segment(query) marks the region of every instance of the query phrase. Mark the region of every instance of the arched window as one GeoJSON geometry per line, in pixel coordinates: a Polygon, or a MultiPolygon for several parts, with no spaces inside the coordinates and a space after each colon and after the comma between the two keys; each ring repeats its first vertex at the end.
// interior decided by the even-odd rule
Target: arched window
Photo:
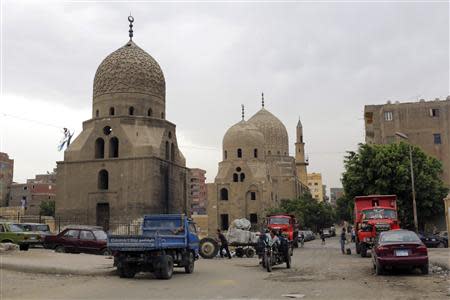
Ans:
{"type": "Polygon", "coordinates": [[[129,108],[129,115],[134,115],[134,107],[132,106],[130,107],[129,108]]]}
{"type": "Polygon", "coordinates": [[[277,154],[280,155],[280,151],[277,151],[277,154]]]}
{"type": "Polygon", "coordinates": [[[104,158],[104,140],[101,138],[97,138],[97,140],[95,142],[95,158],[104,158]]]}
{"type": "Polygon", "coordinates": [[[233,182],[238,182],[239,181],[238,177],[239,177],[237,173],[234,173],[233,176],[233,182]]]}
{"type": "Polygon", "coordinates": [[[165,115],[163,111],[161,114],[161,119],[164,119],[165,115]]]}
{"type": "Polygon", "coordinates": [[[227,157],[227,152],[225,149],[224,154],[224,158],[226,161],[227,157]]]}
{"type": "Polygon", "coordinates": [[[258,156],[258,149],[254,149],[254,158],[257,158],[258,156]]]}
{"type": "Polygon", "coordinates": [[[108,189],[109,181],[108,171],[107,171],[103,169],[98,174],[98,189],[102,190],[106,190],[108,189]]]}
{"type": "Polygon", "coordinates": [[[110,107],[109,111],[109,115],[112,116],[116,115],[115,114],[115,108],[114,107],[110,107]]]}
{"type": "Polygon", "coordinates": [[[242,158],[242,149],[238,148],[240,149],[237,149],[237,156],[238,158],[242,158]]]}
{"type": "Polygon", "coordinates": [[[97,117],[99,117],[99,110],[96,110],[95,115],[97,117]]]}
{"type": "Polygon", "coordinates": [[[174,161],[175,159],[175,148],[173,143],[171,143],[171,161],[174,161]]]}
{"type": "Polygon", "coordinates": [[[241,173],[240,176],[240,181],[243,182],[245,178],[245,173],[241,173]]]}
{"type": "Polygon", "coordinates": [[[149,108],[147,112],[147,114],[150,118],[152,116],[153,112],[151,108],[149,108]]]}
{"type": "Polygon", "coordinates": [[[169,160],[169,155],[170,151],[169,147],[169,143],[167,140],[165,143],[165,159],[168,160],[169,160]]]}
{"type": "Polygon", "coordinates": [[[110,158],[119,157],[119,141],[117,137],[114,137],[110,139],[109,144],[109,156],[110,158]]]}
{"type": "Polygon", "coordinates": [[[268,154],[269,155],[271,155],[271,151],[269,149],[268,154]]]}
{"type": "Polygon", "coordinates": [[[220,200],[228,200],[228,190],[226,188],[222,188],[220,191],[220,200]]]}

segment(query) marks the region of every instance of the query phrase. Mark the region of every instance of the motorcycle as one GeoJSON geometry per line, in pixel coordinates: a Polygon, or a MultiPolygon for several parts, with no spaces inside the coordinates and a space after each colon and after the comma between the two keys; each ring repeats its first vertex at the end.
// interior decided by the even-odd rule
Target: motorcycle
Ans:
{"type": "Polygon", "coordinates": [[[288,240],[284,238],[280,238],[280,244],[275,244],[277,243],[272,244],[266,240],[263,252],[260,257],[261,257],[261,263],[262,267],[266,269],[268,273],[271,272],[273,266],[285,263],[288,270],[291,266],[291,256],[289,250],[290,246],[288,240]]]}

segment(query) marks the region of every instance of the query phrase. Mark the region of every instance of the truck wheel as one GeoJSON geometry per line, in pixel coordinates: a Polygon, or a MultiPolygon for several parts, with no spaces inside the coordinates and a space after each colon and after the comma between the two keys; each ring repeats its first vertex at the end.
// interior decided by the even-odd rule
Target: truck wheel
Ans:
{"type": "Polygon", "coordinates": [[[239,247],[235,249],[235,253],[237,257],[242,258],[244,255],[244,249],[241,247],[239,247]]]}
{"type": "Polygon", "coordinates": [[[356,250],[356,254],[360,254],[361,250],[360,249],[360,245],[358,241],[356,241],[355,246],[356,250]]]}
{"type": "Polygon", "coordinates": [[[134,277],[136,273],[136,267],[133,265],[129,263],[121,263],[119,267],[118,266],[119,276],[122,278],[134,278],[134,277]]]}
{"type": "Polygon", "coordinates": [[[161,257],[160,266],[160,268],[157,273],[156,276],[158,279],[168,279],[172,278],[174,265],[172,256],[168,255],[164,255],[166,256],[161,257]]]}
{"type": "Polygon", "coordinates": [[[28,251],[29,249],[29,245],[27,244],[21,244],[20,246],[19,244],[19,249],[22,251],[28,251]]]}
{"type": "Polygon", "coordinates": [[[248,258],[252,258],[255,254],[255,250],[253,248],[249,247],[245,249],[245,254],[248,258]]]}
{"type": "Polygon", "coordinates": [[[194,255],[191,251],[188,255],[187,264],[186,266],[185,264],[185,272],[188,274],[190,274],[194,272],[194,266],[195,262],[194,255]]]}
{"type": "Polygon", "coordinates": [[[364,244],[363,243],[360,247],[360,253],[361,257],[367,257],[367,246],[364,244]]]}
{"type": "Polygon", "coordinates": [[[420,269],[422,274],[424,275],[428,275],[429,273],[429,264],[427,264],[420,267],[420,269]]]}
{"type": "Polygon", "coordinates": [[[218,244],[214,239],[210,238],[206,237],[208,238],[203,238],[199,243],[199,253],[202,258],[209,259],[213,258],[218,254],[219,248],[218,244]]]}
{"type": "Polygon", "coordinates": [[[66,251],[64,246],[56,246],[55,248],[55,252],[60,253],[65,253],[66,251]]]}

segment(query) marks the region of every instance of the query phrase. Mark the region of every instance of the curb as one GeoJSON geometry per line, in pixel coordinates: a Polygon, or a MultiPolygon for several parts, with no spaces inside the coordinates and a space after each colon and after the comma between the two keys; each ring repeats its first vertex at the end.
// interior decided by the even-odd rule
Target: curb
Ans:
{"type": "Polygon", "coordinates": [[[116,275],[116,269],[114,268],[103,270],[77,270],[64,268],[54,267],[45,267],[29,265],[22,265],[7,263],[1,263],[1,270],[6,270],[22,272],[27,273],[33,273],[57,275],[67,275],[90,276],[112,276],[116,275]]]}

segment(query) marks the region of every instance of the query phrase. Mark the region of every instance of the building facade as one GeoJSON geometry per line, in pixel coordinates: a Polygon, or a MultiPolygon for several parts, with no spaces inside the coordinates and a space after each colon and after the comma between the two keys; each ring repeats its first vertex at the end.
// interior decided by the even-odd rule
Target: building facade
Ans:
{"type": "Polygon", "coordinates": [[[396,131],[406,134],[410,143],[421,148],[425,153],[438,159],[443,163],[443,173],[442,178],[446,185],[450,187],[450,96],[443,100],[437,99],[430,101],[421,100],[417,102],[400,103],[398,102],[379,105],[367,105],[364,110],[365,128],[365,139],[367,144],[386,144],[398,142],[402,139],[396,135],[396,131]]]}
{"type": "Polygon", "coordinates": [[[323,186],[322,177],[321,173],[310,173],[307,175],[308,181],[308,187],[313,198],[320,202],[324,201],[324,191],[323,186]]]}
{"type": "Polygon", "coordinates": [[[269,209],[278,206],[283,199],[293,199],[297,197],[304,191],[297,175],[297,165],[294,157],[289,156],[288,134],[284,124],[275,116],[265,108],[264,107],[247,121],[242,116],[242,120],[229,128],[223,137],[223,157],[219,165],[218,173],[213,183],[207,184],[208,192],[208,217],[210,233],[219,227],[225,231],[233,220],[241,218],[247,218],[255,226],[262,223],[269,209]]]}
{"type": "Polygon", "coordinates": [[[11,186],[9,205],[11,207],[23,207],[25,215],[31,215],[35,216],[40,214],[40,206],[43,201],[56,201],[56,173],[51,173],[49,174],[42,174],[38,175],[33,179],[28,179],[26,183],[13,183],[11,186]]]}
{"type": "Polygon", "coordinates": [[[10,190],[13,179],[14,160],[10,159],[7,153],[0,152],[0,206],[8,206],[8,202],[10,197],[10,190]]]}
{"type": "Polygon", "coordinates": [[[336,206],[336,203],[337,199],[341,198],[344,194],[344,189],[342,188],[330,188],[330,204],[334,206],[336,206]]]}
{"type": "Polygon", "coordinates": [[[126,44],[106,57],[99,66],[94,77],[93,93],[92,118],[83,123],[83,130],[70,145],[64,154],[64,161],[57,162],[57,199],[56,210],[57,216],[67,219],[72,218],[85,224],[94,224],[108,228],[112,222],[127,222],[141,218],[144,214],[161,213],[190,213],[187,186],[188,173],[184,157],[177,145],[176,125],[166,120],[166,85],[163,73],[158,63],[132,40],[132,32],[130,28],[130,39],[126,44]]]}
{"type": "Polygon", "coordinates": [[[207,171],[197,168],[189,169],[189,194],[191,206],[191,215],[205,215],[207,211],[207,198],[206,179],[205,175],[207,171]]]}

